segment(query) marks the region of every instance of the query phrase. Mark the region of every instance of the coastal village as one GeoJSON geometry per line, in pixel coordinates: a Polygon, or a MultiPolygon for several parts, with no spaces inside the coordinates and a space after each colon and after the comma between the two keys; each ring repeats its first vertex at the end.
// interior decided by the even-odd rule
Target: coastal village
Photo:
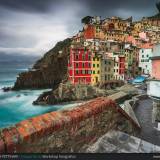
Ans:
{"type": "Polygon", "coordinates": [[[81,19],[84,28],[71,38],[58,43],[55,47],[45,54],[44,57],[37,62],[32,69],[19,75],[13,88],[5,89],[15,91],[25,89],[53,88],[41,94],[33,104],[44,106],[51,105],[52,108],[55,104],[75,102],[76,106],[64,109],[58,109],[54,111],[24,120],[10,127],[0,130],[0,153],[97,153],[160,153],[160,3],[157,3],[158,14],[151,17],[144,17],[138,21],[133,21],[132,17],[125,19],[119,17],[103,18],[96,16],[87,16],[81,19]]]}
{"type": "Polygon", "coordinates": [[[133,22],[131,17],[127,19],[123,19],[119,17],[114,17],[103,19],[100,17],[93,17],[87,16],[82,19],[83,26],[83,30],[78,32],[73,38],[72,43],[70,50],[70,56],[68,64],[68,68],[69,80],[72,84],[79,84],[100,85],[105,83],[111,81],[117,80],[128,81],[134,78],[139,75],[143,75],[149,77],[160,78],[160,70],[159,68],[160,62],[157,56],[159,56],[160,52],[158,53],[160,49],[160,20],[155,17],[147,18],[143,18],[141,21],[133,22]]]}

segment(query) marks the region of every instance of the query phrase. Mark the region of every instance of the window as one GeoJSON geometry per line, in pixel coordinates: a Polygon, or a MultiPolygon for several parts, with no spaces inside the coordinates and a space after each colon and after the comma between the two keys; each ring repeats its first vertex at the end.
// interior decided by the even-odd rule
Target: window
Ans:
{"type": "Polygon", "coordinates": [[[91,55],[89,53],[88,58],[88,60],[91,60],[91,55]]]}
{"type": "Polygon", "coordinates": [[[95,71],[93,71],[93,74],[95,74],[95,71]]]}
{"type": "Polygon", "coordinates": [[[97,64],[97,67],[99,67],[99,64],[97,64]]]}
{"type": "Polygon", "coordinates": [[[91,67],[91,63],[88,63],[88,67],[90,68],[91,67]]]}
{"type": "Polygon", "coordinates": [[[105,82],[107,79],[107,75],[105,75],[105,82]]]}
{"type": "Polygon", "coordinates": [[[144,55],[142,55],[142,58],[144,58],[144,55]]]}
{"type": "Polygon", "coordinates": [[[93,68],[95,68],[95,64],[93,64],[93,68]]]}
{"type": "Polygon", "coordinates": [[[93,61],[95,61],[95,58],[93,58],[93,61]]]}
{"type": "Polygon", "coordinates": [[[82,74],[85,74],[85,70],[82,70],[82,74]]]}
{"type": "Polygon", "coordinates": [[[147,56],[148,57],[149,57],[148,53],[147,56]]]}
{"type": "Polygon", "coordinates": [[[97,73],[98,74],[101,72],[98,70],[97,73]]]}
{"type": "Polygon", "coordinates": [[[92,71],[90,70],[89,69],[88,74],[92,74],[92,71]]]}
{"type": "Polygon", "coordinates": [[[82,67],[84,68],[85,67],[85,63],[82,63],[82,67]]]}
{"type": "Polygon", "coordinates": [[[85,60],[85,55],[82,55],[82,60],[85,60]]]}
{"type": "Polygon", "coordinates": [[[78,70],[76,70],[76,74],[79,74],[78,70]]]}
{"type": "Polygon", "coordinates": [[[77,64],[79,63],[76,63],[76,67],[77,69],[79,65],[77,64]]]}
{"type": "Polygon", "coordinates": [[[77,56],[76,54],[76,60],[80,59],[79,58],[78,54],[77,56]]]}

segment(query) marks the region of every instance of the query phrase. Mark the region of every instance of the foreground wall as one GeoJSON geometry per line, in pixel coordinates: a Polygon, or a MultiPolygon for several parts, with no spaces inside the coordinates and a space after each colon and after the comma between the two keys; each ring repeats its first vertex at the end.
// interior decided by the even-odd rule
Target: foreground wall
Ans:
{"type": "Polygon", "coordinates": [[[115,104],[112,100],[104,98],[98,98],[88,103],[70,110],[53,112],[49,113],[36,117],[23,121],[10,128],[7,128],[0,131],[0,153],[11,153],[15,152],[24,153],[32,152],[34,153],[39,152],[43,153],[52,152],[85,152],[86,148],[93,143],[100,137],[110,130],[115,129],[123,131],[129,133],[134,133],[139,127],[120,107],[115,104]]]}

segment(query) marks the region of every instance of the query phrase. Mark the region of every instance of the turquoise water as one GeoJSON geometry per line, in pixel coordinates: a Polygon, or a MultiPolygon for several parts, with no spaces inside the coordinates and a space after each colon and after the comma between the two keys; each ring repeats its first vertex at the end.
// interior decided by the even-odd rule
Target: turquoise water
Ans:
{"type": "MultiPolygon", "coordinates": [[[[1,88],[0,91],[0,128],[7,127],[26,119],[45,113],[65,108],[75,106],[76,104],[59,105],[49,106],[36,106],[32,105],[32,102],[37,99],[37,98],[44,90],[25,90],[19,91],[3,92],[1,88]]],[[[18,73],[22,72],[27,70],[27,68],[32,66],[32,62],[20,63],[4,63],[0,62],[0,88],[4,87],[5,86],[12,86],[16,80],[16,77],[18,73]]]]}

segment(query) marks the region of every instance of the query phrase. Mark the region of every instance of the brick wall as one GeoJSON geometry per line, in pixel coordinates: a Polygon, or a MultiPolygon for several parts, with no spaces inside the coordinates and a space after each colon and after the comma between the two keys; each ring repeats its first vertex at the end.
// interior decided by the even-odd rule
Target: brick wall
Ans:
{"type": "Polygon", "coordinates": [[[71,110],[68,110],[53,112],[38,116],[21,122],[12,127],[4,129],[0,131],[0,153],[35,153],[39,152],[43,153],[54,152],[84,152],[88,146],[94,142],[108,131],[112,129],[117,129],[129,133],[133,134],[139,128],[135,122],[113,101],[109,99],[103,98],[98,98],[91,101],[86,104],[82,105],[71,110]]]}

